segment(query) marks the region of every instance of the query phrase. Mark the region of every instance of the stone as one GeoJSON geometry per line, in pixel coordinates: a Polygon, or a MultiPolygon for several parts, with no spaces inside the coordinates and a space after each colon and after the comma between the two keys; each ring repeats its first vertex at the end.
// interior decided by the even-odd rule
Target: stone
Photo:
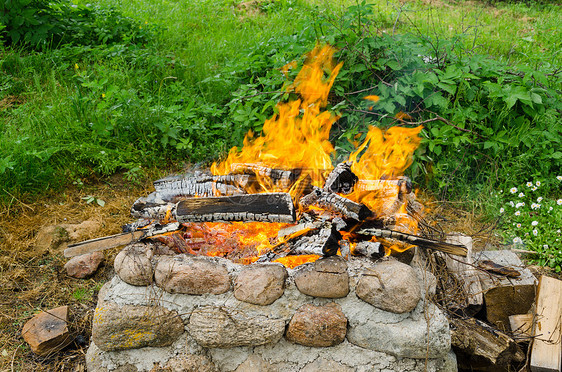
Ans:
{"type": "Polygon", "coordinates": [[[169,360],[161,371],[172,372],[218,372],[218,370],[212,361],[208,357],[204,355],[188,354],[181,354],[174,357],[169,360]]]}
{"type": "Polygon", "coordinates": [[[347,272],[347,265],[344,259],[339,256],[333,256],[331,257],[319,259],[312,263],[301,265],[297,270],[294,276],[295,283],[300,292],[310,296],[328,298],[339,298],[347,296],[349,292],[349,276],[347,272]]]}
{"type": "Polygon", "coordinates": [[[414,269],[410,266],[394,260],[389,260],[375,263],[371,268],[366,268],[361,275],[355,290],[358,297],[364,301],[380,309],[396,313],[402,313],[411,312],[417,305],[421,298],[421,290],[419,280],[414,269]]]}
{"type": "Polygon", "coordinates": [[[159,259],[155,269],[155,281],[158,286],[170,293],[181,293],[186,294],[199,295],[208,293],[213,294],[221,294],[230,290],[230,279],[227,268],[223,265],[218,263],[215,258],[205,257],[194,257],[181,254],[174,256],[166,256],[159,259]]]}
{"type": "Polygon", "coordinates": [[[103,252],[98,251],[74,257],[69,260],[64,266],[65,269],[68,276],[80,279],[86,278],[94,274],[104,259],[104,255],[103,252]]]}
{"type": "Polygon", "coordinates": [[[291,319],[288,326],[286,334],[286,338],[291,342],[310,347],[323,347],[334,346],[340,343],[345,339],[347,328],[347,319],[341,310],[340,306],[334,303],[327,303],[329,304],[318,306],[311,304],[306,304],[300,307],[291,319]]]}
{"type": "Polygon", "coordinates": [[[97,307],[94,314],[92,332],[92,339],[99,348],[104,351],[112,351],[141,348],[150,346],[155,347],[170,346],[184,331],[184,325],[177,312],[168,310],[160,306],[117,305],[112,303],[104,302],[102,307],[97,307]]]}
{"type": "Polygon", "coordinates": [[[305,366],[300,372],[323,372],[327,371],[334,372],[353,372],[354,369],[332,360],[328,360],[323,358],[318,358],[313,362],[305,366]]]}
{"type": "Polygon", "coordinates": [[[132,285],[141,286],[145,286],[151,284],[153,281],[153,270],[152,263],[153,253],[149,245],[138,243],[126,247],[118,253],[114,260],[114,269],[118,276],[125,282],[132,285]]]}
{"type": "Polygon", "coordinates": [[[277,370],[272,366],[261,357],[254,354],[250,354],[246,360],[236,368],[235,372],[273,372],[277,370]]]}
{"type": "Polygon", "coordinates": [[[360,347],[401,357],[421,359],[428,358],[444,358],[451,349],[451,336],[449,328],[449,323],[446,317],[434,304],[428,303],[421,316],[407,318],[397,323],[386,323],[374,318],[360,319],[350,318],[347,339],[351,343],[360,347]]]}
{"type": "Polygon", "coordinates": [[[234,296],[240,301],[258,305],[270,305],[283,295],[285,286],[285,282],[288,276],[287,271],[283,265],[276,264],[258,265],[257,264],[244,267],[236,279],[234,285],[234,296]]]}
{"type": "Polygon", "coordinates": [[[204,347],[215,348],[227,348],[241,346],[255,346],[276,343],[283,335],[285,328],[285,323],[283,319],[276,319],[257,314],[248,314],[242,311],[227,308],[219,306],[203,306],[194,310],[190,317],[188,325],[189,334],[195,339],[198,344],[204,347]]]}
{"type": "Polygon", "coordinates": [[[81,241],[93,238],[95,234],[101,227],[100,223],[95,221],[88,220],[82,222],[79,224],[66,224],[43,226],[37,233],[35,243],[36,250],[39,252],[45,252],[49,251],[55,253],[62,251],[66,247],[66,243],[70,241],[81,241]]]}
{"type": "Polygon", "coordinates": [[[31,350],[36,354],[40,356],[46,356],[62,349],[72,342],[73,338],[70,334],[68,327],[68,306],[62,306],[37,314],[25,323],[22,329],[22,336],[26,342],[30,345],[31,350]]]}

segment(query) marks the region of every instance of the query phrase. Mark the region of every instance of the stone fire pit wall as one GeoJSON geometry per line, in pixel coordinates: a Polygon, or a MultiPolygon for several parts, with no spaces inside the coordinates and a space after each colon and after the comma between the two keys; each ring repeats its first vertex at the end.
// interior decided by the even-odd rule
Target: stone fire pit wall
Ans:
{"type": "Polygon", "coordinates": [[[337,256],[302,265],[293,270],[274,263],[265,264],[239,265],[222,258],[158,254],[158,248],[150,244],[134,244],[125,248],[115,259],[116,276],[101,289],[93,320],[92,341],[86,357],[88,371],[116,371],[125,372],[148,371],[399,371],[457,371],[456,359],[451,347],[448,320],[435,305],[425,300],[426,294],[435,290],[434,278],[414,263],[407,265],[391,258],[376,262],[370,259],[354,257],[348,261],[337,256]]]}

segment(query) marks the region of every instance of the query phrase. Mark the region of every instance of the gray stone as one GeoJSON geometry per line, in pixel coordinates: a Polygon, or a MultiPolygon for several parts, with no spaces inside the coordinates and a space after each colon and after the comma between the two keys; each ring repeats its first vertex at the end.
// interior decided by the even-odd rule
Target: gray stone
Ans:
{"type": "Polygon", "coordinates": [[[168,310],[160,306],[141,306],[125,305],[121,306],[110,303],[104,302],[102,307],[97,307],[94,314],[92,333],[92,339],[101,350],[110,351],[133,349],[150,346],[155,347],[170,346],[184,331],[184,325],[177,312],[168,310]]]}
{"type": "Polygon", "coordinates": [[[243,268],[235,281],[234,290],[234,295],[238,300],[257,305],[270,305],[283,295],[285,284],[288,274],[284,266],[279,264],[269,265],[251,265],[243,268]]]}
{"type": "Polygon", "coordinates": [[[248,314],[242,311],[216,306],[203,306],[193,311],[189,320],[188,329],[191,336],[196,340],[198,344],[204,347],[215,348],[227,348],[239,346],[257,346],[277,342],[282,336],[285,329],[285,322],[281,319],[274,319],[258,314],[248,314]]]}
{"type": "Polygon", "coordinates": [[[250,354],[246,360],[236,368],[235,372],[273,372],[278,370],[274,368],[267,362],[260,357],[254,354],[250,354]]]}
{"type": "Polygon", "coordinates": [[[104,254],[100,251],[90,253],[78,256],[72,258],[64,265],[67,275],[75,278],[80,279],[86,278],[94,274],[104,259],[104,254]]]}
{"type": "Polygon", "coordinates": [[[118,253],[114,260],[114,268],[117,274],[122,280],[131,285],[144,286],[151,284],[153,281],[153,271],[151,259],[152,259],[153,255],[150,245],[139,243],[128,246],[118,253]]]}
{"type": "Polygon", "coordinates": [[[434,305],[429,303],[423,314],[415,319],[409,318],[397,323],[384,323],[370,319],[349,319],[349,327],[346,340],[360,347],[386,353],[399,357],[416,358],[442,358],[451,350],[451,339],[448,320],[442,312],[434,305]]]}
{"type": "Polygon", "coordinates": [[[375,264],[370,268],[365,269],[361,275],[355,290],[358,297],[376,307],[388,311],[396,313],[404,313],[412,311],[416,306],[421,298],[421,290],[418,278],[412,267],[394,260],[387,260],[375,264]]]}
{"type": "Polygon", "coordinates": [[[297,288],[303,293],[314,297],[333,298],[339,298],[347,296],[349,292],[349,276],[347,272],[347,265],[344,259],[338,255],[326,258],[322,258],[312,263],[301,265],[296,271],[294,277],[297,288]]]}
{"type": "Polygon", "coordinates": [[[220,294],[229,291],[230,287],[230,279],[226,267],[210,257],[195,257],[182,254],[181,255],[160,257],[155,269],[155,281],[158,286],[170,293],[181,293],[186,294],[199,295],[208,293],[213,294],[220,294]]]}
{"type": "Polygon", "coordinates": [[[318,358],[313,362],[305,366],[300,372],[327,372],[325,371],[334,372],[353,372],[355,369],[343,365],[335,361],[322,358],[318,358]]]}
{"type": "Polygon", "coordinates": [[[289,323],[286,334],[287,340],[302,345],[312,347],[325,347],[337,345],[342,342],[345,338],[347,326],[347,319],[341,310],[340,306],[334,303],[330,303],[322,306],[317,306],[310,304],[306,304],[300,307],[294,315],[289,323]]]}

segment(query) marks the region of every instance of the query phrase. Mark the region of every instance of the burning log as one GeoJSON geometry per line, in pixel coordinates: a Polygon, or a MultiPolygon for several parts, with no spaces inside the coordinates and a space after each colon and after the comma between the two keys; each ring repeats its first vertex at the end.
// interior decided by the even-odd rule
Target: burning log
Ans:
{"type": "Polygon", "coordinates": [[[373,192],[377,193],[379,197],[392,196],[400,194],[406,195],[412,193],[412,183],[409,178],[404,176],[397,179],[366,180],[362,179],[358,180],[355,186],[356,190],[364,192],[373,192]]]}
{"type": "Polygon", "coordinates": [[[296,219],[295,211],[290,195],[286,193],[264,193],[260,194],[255,194],[241,195],[226,197],[214,197],[192,198],[178,202],[175,208],[175,219],[179,222],[218,222],[241,221],[250,221],[294,223],[296,219]]]}
{"type": "Polygon", "coordinates": [[[163,201],[176,201],[181,197],[189,197],[198,196],[202,197],[211,196],[226,196],[246,194],[246,189],[257,182],[255,178],[249,175],[224,175],[214,176],[201,173],[197,173],[193,176],[172,176],[161,179],[154,182],[156,192],[163,201]]]}
{"type": "Polygon", "coordinates": [[[262,179],[267,179],[271,180],[272,184],[282,189],[288,189],[299,177],[301,173],[300,169],[287,170],[270,168],[260,164],[234,163],[230,165],[231,173],[235,174],[254,175],[262,179]]]}
{"type": "Polygon", "coordinates": [[[342,215],[343,217],[361,221],[369,217],[373,214],[365,205],[351,201],[351,200],[334,193],[315,187],[314,187],[312,192],[300,199],[300,205],[303,207],[314,206],[342,215]]]}
{"type": "Polygon", "coordinates": [[[348,161],[338,164],[334,169],[328,176],[324,186],[324,190],[335,193],[339,193],[348,194],[352,192],[355,184],[359,178],[351,171],[351,162],[348,161]]]}
{"type": "Polygon", "coordinates": [[[361,241],[357,243],[355,247],[351,251],[352,255],[358,255],[368,257],[375,259],[381,258],[385,255],[385,251],[380,242],[361,241]]]}
{"type": "Polygon", "coordinates": [[[466,257],[467,253],[467,249],[465,246],[442,242],[420,237],[418,236],[396,231],[394,230],[369,228],[371,229],[363,229],[358,231],[357,234],[378,237],[388,239],[393,239],[419,246],[419,247],[433,249],[442,252],[466,257]]]}

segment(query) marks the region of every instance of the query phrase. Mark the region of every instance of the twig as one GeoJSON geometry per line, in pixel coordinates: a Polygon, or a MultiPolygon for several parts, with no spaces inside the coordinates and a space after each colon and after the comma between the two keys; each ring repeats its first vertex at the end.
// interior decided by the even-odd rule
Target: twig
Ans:
{"type": "Polygon", "coordinates": [[[30,206],[24,203],[17,198],[12,194],[5,189],[3,188],[2,190],[9,195],[15,200],[21,204],[25,207],[29,209],[34,212],[34,209],[30,206]]]}
{"type": "Polygon", "coordinates": [[[12,354],[11,365],[11,372],[14,372],[14,362],[16,354],[18,350],[23,344],[24,343],[20,343],[15,349],[13,355],[12,354]]]}

